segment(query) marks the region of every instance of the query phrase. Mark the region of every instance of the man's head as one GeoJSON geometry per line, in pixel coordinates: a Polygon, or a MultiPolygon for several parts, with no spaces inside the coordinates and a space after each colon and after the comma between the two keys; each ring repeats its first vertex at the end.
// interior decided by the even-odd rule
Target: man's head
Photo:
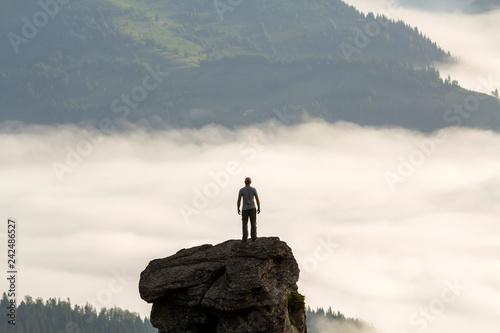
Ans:
{"type": "Polygon", "coordinates": [[[245,185],[247,185],[247,186],[251,184],[252,182],[250,177],[246,177],[245,180],[245,185]]]}

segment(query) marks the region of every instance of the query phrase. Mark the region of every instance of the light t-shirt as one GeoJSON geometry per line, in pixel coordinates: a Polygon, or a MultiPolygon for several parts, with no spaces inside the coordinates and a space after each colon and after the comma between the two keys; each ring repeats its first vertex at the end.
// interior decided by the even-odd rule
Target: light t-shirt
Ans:
{"type": "Polygon", "coordinates": [[[247,210],[256,208],[255,207],[254,199],[256,195],[257,197],[257,192],[255,188],[250,186],[245,186],[239,190],[239,197],[243,197],[242,198],[243,205],[242,210],[247,210]]]}

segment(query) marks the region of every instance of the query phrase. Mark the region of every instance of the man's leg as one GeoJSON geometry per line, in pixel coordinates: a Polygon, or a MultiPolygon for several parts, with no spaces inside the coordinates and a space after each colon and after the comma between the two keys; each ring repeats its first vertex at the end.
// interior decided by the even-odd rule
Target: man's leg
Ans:
{"type": "Polygon", "coordinates": [[[257,238],[257,234],[256,215],[256,209],[252,209],[250,214],[251,230],[251,235],[252,241],[255,241],[257,238]]]}
{"type": "Polygon", "coordinates": [[[243,242],[246,242],[248,237],[248,216],[249,218],[248,210],[243,210],[242,213],[242,230],[243,234],[242,239],[243,242]]]}

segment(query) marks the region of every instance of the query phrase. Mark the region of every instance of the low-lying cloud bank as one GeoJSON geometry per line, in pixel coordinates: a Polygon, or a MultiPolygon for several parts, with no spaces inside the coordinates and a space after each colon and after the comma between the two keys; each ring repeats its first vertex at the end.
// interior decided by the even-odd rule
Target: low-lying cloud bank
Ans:
{"type": "Polygon", "coordinates": [[[300,126],[281,127],[274,123],[234,130],[211,126],[198,130],[183,129],[148,132],[140,129],[104,136],[76,127],[18,127],[16,132],[3,127],[0,133],[0,179],[3,189],[0,194],[3,216],[17,218],[19,225],[19,292],[36,297],[69,297],[73,303],[83,304],[88,301],[98,307],[116,305],[148,315],[149,307],[140,300],[137,288],[139,274],[151,259],[170,255],[182,248],[239,238],[242,231],[236,211],[236,195],[246,176],[252,176],[262,202],[262,212],[258,218],[259,236],[278,236],[291,246],[301,267],[300,289],[311,307],[331,307],[351,317],[359,317],[388,332],[498,332],[500,288],[500,227],[497,222],[500,211],[500,133],[452,127],[431,135],[406,130],[362,127],[348,123],[329,124],[314,121],[300,126]]]}

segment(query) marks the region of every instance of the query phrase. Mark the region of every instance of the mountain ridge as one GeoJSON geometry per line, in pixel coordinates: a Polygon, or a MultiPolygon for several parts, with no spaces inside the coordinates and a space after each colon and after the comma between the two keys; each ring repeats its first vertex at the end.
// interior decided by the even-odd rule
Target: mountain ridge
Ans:
{"type": "Polygon", "coordinates": [[[473,13],[482,13],[491,11],[500,8],[500,1],[498,0],[476,0],[475,2],[470,5],[467,9],[468,12],[473,13]]]}
{"type": "MultiPolygon", "coordinates": [[[[45,11],[35,3],[19,5],[17,1],[7,0],[8,10],[1,14],[1,29],[26,39],[29,43],[20,43],[18,53],[11,47],[0,50],[1,120],[19,120],[29,123],[98,123],[103,119],[119,119],[134,123],[165,123],[171,126],[198,127],[213,123],[229,126],[250,125],[269,120],[273,109],[298,108],[312,116],[334,121],[343,120],[366,124],[409,127],[429,131],[449,125],[443,118],[443,113],[456,104],[460,105],[471,92],[461,88],[451,79],[441,79],[433,63],[455,59],[418,30],[400,21],[394,21],[378,15],[362,13],[340,1],[302,0],[268,2],[264,1],[244,2],[222,13],[212,4],[198,0],[176,1],[139,0],[74,1],[60,7],[54,17],[47,14],[47,23],[39,27],[36,35],[31,39],[23,37],[23,23],[28,26],[45,11]],[[171,76],[153,89],[147,90],[142,85],[151,69],[158,67],[171,76]],[[325,80],[322,64],[327,60],[343,73],[340,80],[325,80]],[[421,78],[422,82],[409,83],[407,76],[420,75],[416,68],[424,68],[433,79],[421,78]],[[305,62],[306,73],[299,67],[293,69],[294,74],[288,75],[281,64],[305,62]],[[246,63],[238,56],[253,59],[265,58],[268,65],[246,63]],[[437,88],[429,95],[413,94],[414,84],[427,90],[437,88]],[[249,110],[264,110],[247,117],[249,110]]],[[[472,120],[464,119],[466,125],[499,128],[493,100],[486,99],[472,120]]]]}

